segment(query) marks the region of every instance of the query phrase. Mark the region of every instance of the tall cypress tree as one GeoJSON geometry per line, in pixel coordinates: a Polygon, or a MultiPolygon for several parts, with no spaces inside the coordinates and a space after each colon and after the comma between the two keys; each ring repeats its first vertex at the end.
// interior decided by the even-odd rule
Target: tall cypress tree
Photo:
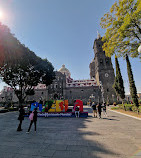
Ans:
{"type": "Polygon", "coordinates": [[[122,99],[122,104],[123,102],[123,100],[125,97],[124,85],[121,73],[118,60],[115,54],[115,59],[116,71],[116,75],[113,87],[114,88],[117,95],[122,99]]]}
{"type": "Polygon", "coordinates": [[[128,76],[130,87],[130,94],[132,98],[133,102],[136,106],[137,107],[139,107],[138,99],[137,92],[134,80],[132,71],[130,62],[127,54],[126,53],[126,58],[127,68],[128,76]]]}

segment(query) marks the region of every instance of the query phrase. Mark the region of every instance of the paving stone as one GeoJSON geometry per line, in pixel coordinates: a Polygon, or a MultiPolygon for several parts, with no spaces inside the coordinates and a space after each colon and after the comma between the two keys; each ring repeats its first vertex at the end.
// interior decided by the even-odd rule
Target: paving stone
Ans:
{"type": "Polygon", "coordinates": [[[67,145],[62,145],[58,144],[60,145],[56,144],[51,144],[49,145],[48,145],[47,149],[50,150],[66,150],[67,149],[67,145]]]}
{"type": "Polygon", "coordinates": [[[55,150],[47,149],[40,149],[39,154],[40,156],[47,157],[52,157],[54,154],[56,150],[54,149],[55,150]]]}
{"type": "Polygon", "coordinates": [[[80,151],[78,152],[83,151],[87,151],[88,150],[88,146],[74,145],[68,145],[67,148],[68,151],[80,151]]]}
{"type": "Polygon", "coordinates": [[[0,152],[0,158],[15,158],[15,154],[13,154],[15,153],[11,154],[4,152],[0,152]]]}
{"type": "MultiPolygon", "coordinates": [[[[140,150],[141,144],[141,140],[140,135],[141,131],[140,124],[141,122],[138,120],[112,112],[108,111],[109,117],[100,119],[89,117],[87,118],[75,119],[77,118],[38,118],[37,125],[37,133],[34,133],[34,125],[33,125],[30,133],[26,134],[30,122],[27,117],[23,122],[22,126],[23,132],[17,132],[16,129],[19,123],[17,119],[18,115],[18,112],[13,112],[2,114],[0,114],[0,158],[28,158],[26,157],[35,158],[54,158],[63,157],[67,158],[71,157],[88,158],[128,158],[132,156],[137,158],[141,157],[141,153],[135,153],[140,150]]],[[[90,111],[92,110],[88,107],[85,107],[90,111]]],[[[89,113],[90,117],[93,114],[89,113]]]]}
{"type": "Polygon", "coordinates": [[[56,151],[54,155],[53,154],[53,158],[74,158],[72,157],[76,158],[80,158],[81,156],[81,152],[73,151],[67,151],[63,150],[65,151],[56,151]]]}

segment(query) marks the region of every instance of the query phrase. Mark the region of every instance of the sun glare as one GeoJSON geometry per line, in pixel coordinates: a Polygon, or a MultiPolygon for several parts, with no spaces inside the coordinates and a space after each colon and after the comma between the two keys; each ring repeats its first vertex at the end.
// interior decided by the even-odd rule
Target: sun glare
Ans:
{"type": "Polygon", "coordinates": [[[3,16],[3,12],[1,10],[0,12],[0,18],[4,17],[3,16]]]}

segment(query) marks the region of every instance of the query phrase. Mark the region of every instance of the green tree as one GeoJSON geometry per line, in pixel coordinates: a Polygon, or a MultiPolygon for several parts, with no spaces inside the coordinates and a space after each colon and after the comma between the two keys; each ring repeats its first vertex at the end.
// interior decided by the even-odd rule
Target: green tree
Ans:
{"type": "Polygon", "coordinates": [[[20,105],[22,104],[27,96],[28,95],[34,95],[34,87],[38,85],[39,83],[44,84],[47,86],[52,83],[53,80],[55,76],[53,69],[48,69],[49,67],[47,62],[43,61],[45,65],[46,66],[46,70],[44,67],[40,66],[37,68],[32,65],[26,65],[22,63],[20,64],[10,66],[8,65],[1,69],[0,73],[2,81],[3,81],[7,84],[14,89],[14,91],[17,96],[19,100],[20,105]]]}
{"type": "Polygon", "coordinates": [[[134,80],[131,66],[128,56],[129,55],[126,55],[126,59],[127,67],[128,76],[130,87],[130,94],[132,98],[133,102],[137,108],[138,107],[139,107],[138,99],[137,92],[134,80]]]}
{"type": "Polygon", "coordinates": [[[104,17],[101,18],[101,22],[100,24],[102,28],[106,29],[106,32],[102,39],[104,42],[103,49],[105,52],[107,56],[111,56],[116,52],[117,55],[120,56],[126,56],[126,54],[130,55],[132,57],[137,57],[141,58],[141,53],[138,53],[138,48],[141,42],[141,0],[118,0],[118,2],[115,2],[108,13],[105,14],[104,17]]]}
{"type": "Polygon", "coordinates": [[[124,85],[121,73],[118,60],[116,55],[115,54],[115,59],[116,71],[116,75],[113,87],[114,88],[117,95],[122,99],[122,104],[125,97],[124,85]]]}
{"type": "Polygon", "coordinates": [[[19,100],[20,104],[22,104],[22,103],[28,94],[29,95],[34,94],[34,86],[37,86],[37,84],[41,83],[46,85],[47,86],[52,83],[53,79],[55,79],[55,76],[54,69],[51,63],[46,59],[41,59],[40,57],[36,56],[36,54],[22,44],[15,38],[13,34],[11,34],[10,30],[7,26],[3,25],[0,22],[0,74],[2,81],[3,81],[13,88],[19,100]]]}
{"type": "Polygon", "coordinates": [[[14,34],[11,33],[9,28],[6,26],[0,23],[0,67],[2,67],[6,62],[9,66],[10,65],[17,62],[18,60],[16,59],[22,59],[25,50],[23,49],[23,45],[19,42],[15,36],[14,38],[14,34]]]}

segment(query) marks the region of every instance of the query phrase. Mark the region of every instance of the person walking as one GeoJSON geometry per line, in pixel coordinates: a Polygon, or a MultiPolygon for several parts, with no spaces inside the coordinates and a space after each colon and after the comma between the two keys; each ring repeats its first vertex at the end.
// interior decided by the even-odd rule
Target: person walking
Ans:
{"type": "Polygon", "coordinates": [[[91,108],[92,105],[92,101],[90,99],[89,104],[91,108]]]}
{"type": "Polygon", "coordinates": [[[104,103],[103,106],[103,112],[105,116],[107,116],[106,107],[106,103],[104,103]]]}
{"type": "Polygon", "coordinates": [[[35,131],[36,133],[36,129],[37,115],[37,109],[36,107],[32,113],[31,112],[29,118],[31,121],[27,132],[25,133],[29,133],[32,125],[34,121],[34,125],[35,131]]]}
{"type": "Polygon", "coordinates": [[[99,116],[99,119],[101,119],[101,103],[98,103],[97,107],[99,116]]]}
{"type": "Polygon", "coordinates": [[[93,117],[97,117],[97,112],[96,103],[94,101],[92,104],[93,113],[93,117]]]}
{"type": "Polygon", "coordinates": [[[22,105],[21,104],[19,111],[19,115],[18,119],[20,122],[18,126],[17,131],[22,131],[21,125],[22,127],[22,122],[24,119],[25,111],[22,105]]]}

